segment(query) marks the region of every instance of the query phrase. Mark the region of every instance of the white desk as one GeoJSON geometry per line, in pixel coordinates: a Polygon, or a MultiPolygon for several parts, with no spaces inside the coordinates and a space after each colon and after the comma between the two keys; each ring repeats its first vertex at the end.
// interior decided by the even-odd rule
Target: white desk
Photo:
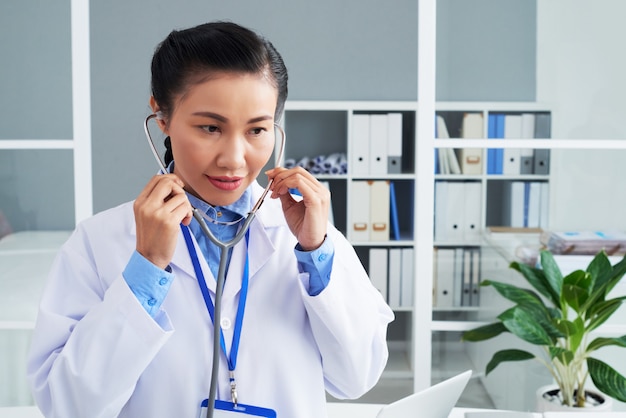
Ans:
{"type": "MultiPolygon", "coordinates": [[[[375,418],[382,405],[372,404],[346,403],[328,403],[329,418],[375,418]]],[[[0,408],[0,418],[43,418],[43,416],[37,407],[12,407],[8,408],[0,408]]],[[[459,408],[454,408],[448,418],[464,418],[465,411],[478,411],[477,409],[459,408]]]]}
{"type": "MultiPolygon", "coordinates": [[[[354,403],[332,402],[328,404],[328,414],[329,418],[375,418],[378,413],[383,406],[382,404],[370,404],[354,403]]],[[[465,418],[465,412],[472,411],[482,411],[482,409],[466,408],[453,408],[448,418],[465,418]]],[[[483,410],[486,411],[494,411],[492,410],[483,410]]]]}

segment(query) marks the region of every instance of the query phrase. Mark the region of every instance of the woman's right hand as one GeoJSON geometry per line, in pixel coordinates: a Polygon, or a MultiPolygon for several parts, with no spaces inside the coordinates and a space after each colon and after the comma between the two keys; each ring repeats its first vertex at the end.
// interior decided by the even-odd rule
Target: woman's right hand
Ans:
{"type": "Polygon", "coordinates": [[[136,244],[136,250],[144,257],[158,267],[165,269],[169,264],[173,256],[181,223],[188,226],[193,216],[192,207],[183,189],[184,183],[174,174],[155,175],[145,187],[135,201],[133,206],[135,217],[137,239],[136,244]]]}

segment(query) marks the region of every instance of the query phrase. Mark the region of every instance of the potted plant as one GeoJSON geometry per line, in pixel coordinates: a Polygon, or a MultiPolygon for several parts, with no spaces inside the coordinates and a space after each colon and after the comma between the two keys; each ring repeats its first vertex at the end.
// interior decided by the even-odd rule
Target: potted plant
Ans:
{"type": "Polygon", "coordinates": [[[585,270],[578,270],[563,276],[552,254],[545,249],[539,253],[541,268],[536,268],[522,263],[512,262],[509,267],[520,273],[533,289],[528,289],[496,281],[484,280],[481,286],[491,286],[503,297],[513,302],[514,306],[501,313],[496,322],[464,332],[462,339],[470,342],[485,341],[507,332],[529,343],[540,347],[541,357],[519,349],[507,349],[496,352],[486,366],[486,376],[503,362],[536,359],[548,369],[558,387],[562,404],[571,407],[584,407],[586,400],[586,383],[589,376],[599,392],[626,403],[626,378],[608,365],[592,356],[595,351],[606,346],[626,347],[626,335],[616,338],[594,337],[590,334],[613,315],[625,300],[626,296],[607,299],[608,294],[626,273],[626,257],[612,266],[604,250],[596,254],[585,270]]]}

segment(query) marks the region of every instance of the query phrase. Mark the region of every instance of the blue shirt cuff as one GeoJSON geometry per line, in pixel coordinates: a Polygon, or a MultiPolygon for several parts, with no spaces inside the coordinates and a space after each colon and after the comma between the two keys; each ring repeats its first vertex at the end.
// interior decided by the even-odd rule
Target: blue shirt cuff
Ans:
{"type": "Polygon", "coordinates": [[[297,244],[294,251],[300,267],[302,271],[309,274],[309,287],[308,292],[310,296],[315,296],[325,289],[329,282],[334,256],[334,246],[331,240],[326,237],[321,246],[315,250],[311,251],[304,251],[301,246],[297,244]]]}
{"type": "Polygon", "coordinates": [[[122,274],[129,287],[146,311],[153,317],[159,312],[160,307],[168,292],[174,277],[169,266],[165,270],[158,268],[135,250],[122,274]]]}

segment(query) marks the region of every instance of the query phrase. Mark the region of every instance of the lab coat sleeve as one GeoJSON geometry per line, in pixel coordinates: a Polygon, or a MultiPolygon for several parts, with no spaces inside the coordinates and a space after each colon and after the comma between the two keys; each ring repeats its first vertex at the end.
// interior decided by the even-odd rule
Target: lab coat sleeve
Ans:
{"type": "Polygon", "coordinates": [[[336,248],[331,276],[328,286],[318,296],[310,296],[307,292],[307,273],[301,274],[301,292],[307,311],[312,330],[321,355],[327,391],[336,398],[358,398],[372,388],[380,378],[388,358],[388,350],[386,340],[387,325],[393,320],[394,315],[380,293],[371,283],[353,248],[341,234],[333,228],[328,235],[336,248]]]}
{"type": "Polygon", "coordinates": [[[87,236],[79,227],[59,253],[52,267],[41,303],[28,361],[28,376],[36,403],[46,417],[116,417],[131,395],[139,377],[171,334],[172,330],[168,317],[162,311],[156,314],[154,319],[146,312],[128,286],[120,273],[109,285],[105,285],[99,276],[87,236]]]}

